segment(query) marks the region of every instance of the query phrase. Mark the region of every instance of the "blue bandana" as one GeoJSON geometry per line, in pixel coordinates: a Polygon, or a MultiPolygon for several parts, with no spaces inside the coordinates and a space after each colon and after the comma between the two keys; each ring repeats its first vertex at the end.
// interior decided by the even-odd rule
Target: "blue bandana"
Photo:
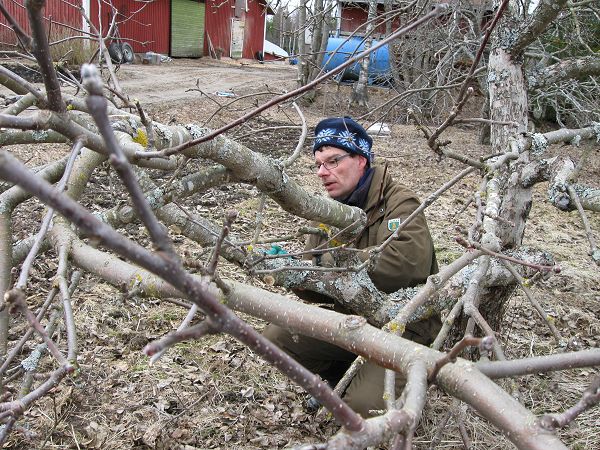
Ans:
{"type": "Polygon", "coordinates": [[[370,164],[374,158],[372,150],[372,139],[367,133],[363,127],[348,116],[342,118],[330,118],[322,120],[315,128],[315,138],[313,146],[313,155],[319,149],[324,146],[332,146],[365,157],[370,164]]]}

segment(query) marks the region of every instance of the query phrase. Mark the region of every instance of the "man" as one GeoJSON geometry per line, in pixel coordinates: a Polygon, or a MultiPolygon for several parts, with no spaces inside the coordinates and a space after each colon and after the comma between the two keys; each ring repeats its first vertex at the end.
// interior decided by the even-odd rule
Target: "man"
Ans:
{"type": "MultiPolygon", "coordinates": [[[[315,129],[315,138],[313,148],[316,172],[329,196],[342,203],[362,208],[367,216],[367,224],[352,246],[364,250],[357,255],[364,261],[369,257],[369,249],[379,245],[421,204],[413,192],[392,180],[385,167],[371,165],[373,161],[372,139],[360,125],[349,117],[323,119],[315,129]]],[[[419,213],[401,232],[398,238],[386,247],[369,273],[370,278],[379,290],[389,293],[425,282],[428,276],[438,271],[432,240],[424,215],[419,213]]],[[[330,344],[305,336],[294,336],[286,330],[271,324],[263,334],[310,370],[318,374],[334,386],[357,355],[330,344]]],[[[359,371],[348,388],[344,398],[353,409],[364,417],[371,416],[370,410],[384,410],[383,389],[384,369],[368,361],[359,371]]],[[[432,343],[441,326],[439,316],[408,325],[404,337],[425,345],[432,343]]],[[[326,254],[313,256],[313,263],[320,265],[329,265],[333,263],[332,255],[326,254]]],[[[314,249],[325,241],[312,235],[307,242],[307,249],[314,249]]],[[[308,300],[325,300],[304,292],[298,292],[299,296],[308,300]]],[[[333,302],[335,311],[351,313],[340,305],[333,302]]]]}

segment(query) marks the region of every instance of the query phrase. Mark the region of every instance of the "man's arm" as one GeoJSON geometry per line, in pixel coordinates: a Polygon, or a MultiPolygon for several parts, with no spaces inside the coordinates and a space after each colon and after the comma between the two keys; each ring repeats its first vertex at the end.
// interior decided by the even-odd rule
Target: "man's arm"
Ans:
{"type": "MultiPolygon", "coordinates": [[[[434,261],[434,251],[433,244],[424,214],[420,213],[400,233],[398,238],[390,243],[379,256],[374,268],[369,273],[370,277],[378,289],[388,293],[394,292],[401,288],[412,286],[425,282],[426,278],[433,272],[437,271],[437,265],[434,261]]],[[[369,251],[384,242],[393,233],[388,228],[388,220],[399,218],[405,220],[420,204],[416,198],[407,198],[392,208],[386,209],[384,217],[379,224],[375,224],[367,230],[369,243],[376,243],[365,248],[358,256],[364,261],[369,257],[369,251]]]]}

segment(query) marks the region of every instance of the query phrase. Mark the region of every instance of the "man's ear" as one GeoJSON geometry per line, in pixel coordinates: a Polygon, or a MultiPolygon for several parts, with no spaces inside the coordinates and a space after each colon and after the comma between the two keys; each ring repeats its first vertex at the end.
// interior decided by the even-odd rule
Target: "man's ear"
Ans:
{"type": "Polygon", "coordinates": [[[362,155],[358,155],[359,161],[359,168],[362,170],[366,170],[367,165],[368,163],[367,159],[363,156],[362,155]]]}

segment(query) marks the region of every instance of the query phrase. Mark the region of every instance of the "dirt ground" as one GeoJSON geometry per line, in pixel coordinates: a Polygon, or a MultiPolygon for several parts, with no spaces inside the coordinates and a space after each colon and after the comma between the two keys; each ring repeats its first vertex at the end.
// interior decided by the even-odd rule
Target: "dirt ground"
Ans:
{"type": "MultiPolygon", "coordinates": [[[[297,443],[322,441],[337,429],[329,419],[318,419],[304,409],[306,394],[234,340],[218,335],[196,342],[180,344],[151,367],[141,351],[145,344],[175,329],[186,313],[181,307],[154,299],[125,297],[118,290],[86,275],[74,298],[80,353],[80,372],[56,388],[27,412],[19,430],[12,434],[6,448],[191,449],[234,449],[283,448],[297,443]]],[[[198,123],[216,127],[245,112],[247,108],[268,98],[267,94],[295,88],[295,69],[291,66],[204,60],[177,60],[155,66],[122,66],[118,73],[121,85],[131,98],[138,98],[151,117],[164,123],[198,123]],[[217,96],[216,92],[233,92],[233,97],[217,96]]],[[[587,255],[588,245],[577,213],[562,213],[547,204],[544,185],[536,188],[524,243],[551,252],[563,270],[532,288],[533,292],[573,349],[597,348],[600,344],[600,274],[587,255]]],[[[392,173],[424,198],[462,169],[460,162],[438,161],[415,126],[395,123],[390,137],[375,138],[376,159],[388,161],[392,173]]],[[[595,371],[587,368],[500,382],[536,413],[559,412],[575,403],[595,371]]],[[[475,211],[463,208],[478,185],[479,177],[472,176],[457,185],[426,211],[441,265],[450,262],[464,250],[454,241],[455,226],[469,227],[475,211]]],[[[508,358],[562,352],[521,292],[515,292],[508,305],[501,335],[508,358]]],[[[300,123],[297,114],[289,105],[272,109],[229,134],[254,150],[279,158],[293,153],[300,131],[296,128],[282,128],[300,123]]],[[[232,185],[211,190],[191,199],[197,212],[221,222],[224,207],[238,209],[240,216],[232,231],[241,237],[251,238],[258,204],[257,191],[251,187],[232,185]]],[[[330,84],[321,88],[313,103],[299,102],[310,127],[325,115],[359,115],[365,111],[348,109],[348,87],[330,84]]],[[[600,414],[596,407],[560,433],[573,449],[591,449],[600,447],[600,414]]],[[[415,449],[427,449],[451,400],[434,386],[415,440],[415,449]]],[[[464,411],[465,424],[473,449],[507,449],[513,446],[474,412],[464,411]]],[[[304,222],[292,217],[269,200],[264,225],[265,235],[280,235],[295,230],[304,222]]],[[[476,129],[467,127],[447,132],[452,148],[473,157],[489,154],[489,149],[476,143],[476,129]]],[[[108,206],[119,196],[115,175],[102,173],[92,186],[87,198],[108,206]]],[[[30,304],[42,303],[56,266],[50,255],[33,273],[40,292],[31,293],[30,304]]],[[[321,192],[309,166],[311,161],[307,149],[288,174],[316,193],[321,192]]],[[[13,150],[40,163],[68,150],[60,146],[30,146],[13,150]]],[[[437,448],[463,448],[455,419],[451,419],[437,448]]],[[[19,213],[22,221],[15,225],[16,237],[23,237],[31,227],[26,218],[41,214],[41,208],[28,202],[19,213]]],[[[204,258],[202,248],[171,230],[183,253],[193,258],[204,258]]],[[[582,181],[595,182],[600,179],[600,158],[595,158],[582,171],[582,181]]],[[[375,87],[370,94],[372,107],[390,98],[387,90],[375,87]]],[[[248,282],[245,275],[223,263],[222,275],[248,282]]],[[[600,234],[600,215],[589,216],[597,238],[600,234]]],[[[145,239],[136,225],[125,232],[145,239]]],[[[588,147],[570,150],[576,159],[588,147]]],[[[247,318],[259,330],[265,325],[261,321],[247,318]]],[[[286,248],[299,248],[302,242],[285,243],[286,248]]],[[[567,149],[556,147],[550,151],[563,153],[567,149]]]]}
{"type": "Polygon", "coordinates": [[[280,63],[268,63],[260,64],[255,61],[240,63],[224,57],[221,61],[204,59],[200,60],[186,59],[177,59],[157,65],[121,65],[118,73],[122,88],[132,98],[138,98],[146,104],[155,104],[163,102],[176,103],[198,98],[207,94],[212,96],[218,93],[234,93],[238,96],[252,93],[258,90],[277,92],[292,87],[295,73],[294,67],[280,63]]]}

